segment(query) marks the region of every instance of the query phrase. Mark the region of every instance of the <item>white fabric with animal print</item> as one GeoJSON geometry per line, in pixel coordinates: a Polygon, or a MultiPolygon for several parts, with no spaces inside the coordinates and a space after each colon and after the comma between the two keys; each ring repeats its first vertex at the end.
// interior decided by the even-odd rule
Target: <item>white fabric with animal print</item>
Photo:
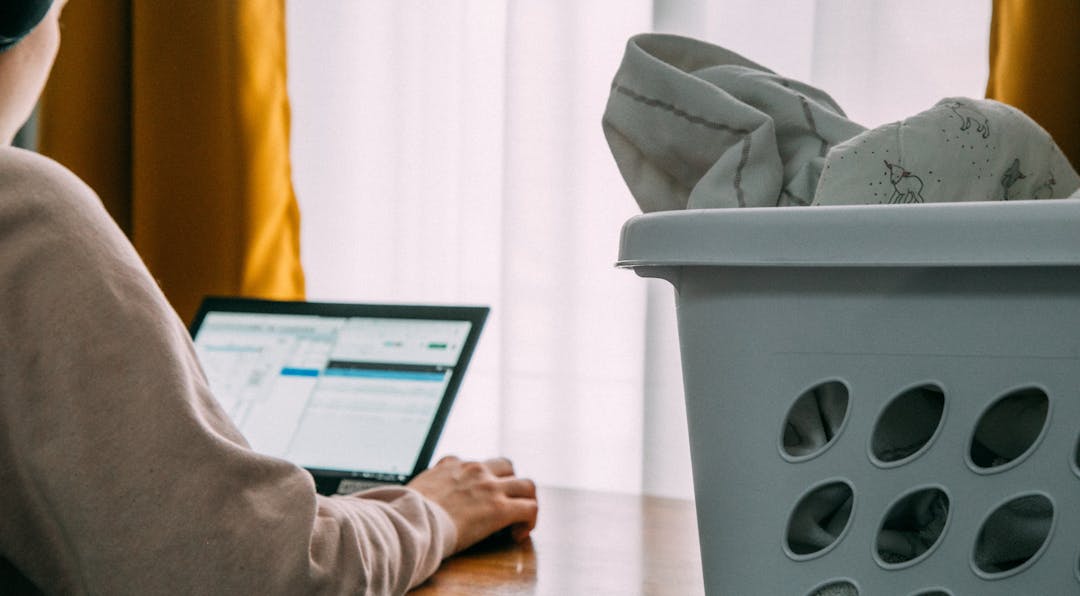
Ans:
{"type": "Polygon", "coordinates": [[[829,154],[815,194],[814,204],[907,203],[1063,198],[1078,188],[1080,179],[1046,131],[1019,110],[992,100],[947,98],[928,110],[906,119],[870,130],[834,147],[829,154]]]}
{"type": "Polygon", "coordinates": [[[1045,130],[1017,109],[991,100],[949,98],[910,118],[870,130],[847,119],[840,107],[824,92],[806,84],[790,80],[723,48],[693,39],[663,34],[644,34],[631,38],[613,83],[603,121],[604,132],[621,173],[643,211],[696,208],[974,201],[1060,198],[1079,194],[1080,178],[1045,130]]]}

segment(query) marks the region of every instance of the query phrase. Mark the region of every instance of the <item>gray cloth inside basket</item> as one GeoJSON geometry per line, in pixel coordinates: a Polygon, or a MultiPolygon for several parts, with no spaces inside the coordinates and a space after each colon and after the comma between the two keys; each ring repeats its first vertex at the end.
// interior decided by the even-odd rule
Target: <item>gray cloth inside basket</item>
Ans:
{"type": "MultiPolygon", "coordinates": [[[[1014,460],[1035,443],[1046,422],[1047,403],[1043,394],[1037,391],[1020,391],[999,402],[981,417],[973,435],[970,448],[973,464],[985,468],[991,468],[1014,460]]],[[[1053,516],[1052,506],[1048,500],[1037,498],[1022,498],[1001,507],[973,545],[976,564],[990,574],[1011,569],[1033,554],[1046,536],[1053,516]]],[[[877,553],[883,562],[895,564],[913,560],[929,550],[941,535],[949,514],[949,500],[943,491],[925,491],[891,513],[877,536],[877,553]]],[[[841,429],[849,405],[847,392],[840,384],[825,384],[808,392],[797,400],[788,415],[783,441],[785,451],[794,456],[815,453],[825,446],[841,429]]],[[[886,462],[898,461],[916,453],[933,433],[941,413],[941,393],[929,386],[906,391],[902,411],[887,411],[886,415],[900,422],[891,426],[879,425],[871,440],[871,450],[886,462]]],[[[853,493],[838,485],[835,489],[819,490],[805,497],[789,522],[787,542],[797,553],[810,553],[825,548],[837,540],[846,527],[853,504],[853,493]]],[[[813,596],[855,594],[847,584],[836,584],[824,588],[813,596]]]]}
{"type": "Polygon", "coordinates": [[[820,589],[812,594],[811,596],[858,596],[857,590],[849,584],[845,582],[846,583],[831,584],[820,589]]]}
{"type": "Polygon", "coordinates": [[[790,455],[798,457],[815,453],[829,443],[838,432],[846,416],[848,403],[847,389],[839,384],[827,384],[815,388],[799,398],[792,407],[786,420],[783,438],[784,451],[790,455]]]}
{"type": "MultiPolygon", "coordinates": [[[[1008,571],[1024,563],[1039,550],[1048,536],[1053,519],[1053,512],[1049,500],[1036,495],[1013,500],[996,510],[976,539],[973,552],[976,566],[987,573],[998,573],[1008,571]]],[[[898,516],[894,517],[878,535],[877,553],[885,563],[900,563],[912,560],[928,551],[942,533],[948,513],[948,503],[944,493],[925,493],[925,497],[916,500],[898,516]]],[[[833,542],[842,530],[833,520],[847,518],[852,506],[852,497],[837,498],[831,504],[826,500],[833,495],[823,494],[818,505],[820,519],[828,521],[815,527],[802,530],[805,539],[811,539],[823,547],[833,542]]],[[[845,582],[832,584],[813,592],[810,596],[859,596],[856,588],[845,582]]]]}

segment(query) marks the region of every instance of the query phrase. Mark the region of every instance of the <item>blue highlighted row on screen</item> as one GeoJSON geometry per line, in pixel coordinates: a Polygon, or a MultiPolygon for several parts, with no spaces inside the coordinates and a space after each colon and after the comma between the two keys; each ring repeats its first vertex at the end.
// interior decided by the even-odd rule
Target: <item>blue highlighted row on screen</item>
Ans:
{"type": "Polygon", "coordinates": [[[284,367],[281,371],[281,376],[318,377],[321,372],[317,369],[284,367]]]}
{"type": "MultiPolygon", "coordinates": [[[[323,374],[327,376],[405,380],[440,382],[444,380],[446,372],[438,372],[389,371],[385,370],[329,368],[323,374]]],[[[316,377],[321,373],[318,369],[295,368],[286,367],[281,370],[281,376],[316,377]]]]}

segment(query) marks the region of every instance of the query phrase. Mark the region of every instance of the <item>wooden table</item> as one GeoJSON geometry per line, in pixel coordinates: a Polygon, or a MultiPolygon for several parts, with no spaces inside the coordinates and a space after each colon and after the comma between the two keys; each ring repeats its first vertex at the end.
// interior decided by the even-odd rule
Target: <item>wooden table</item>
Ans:
{"type": "Polygon", "coordinates": [[[431,579],[410,593],[416,596],[453,595],[665,595],[692,596],[704,593],[694,507],[691,501],[567,489],[541,488],[539,492],[540,510],[538,524],[530,540],[522,544],[494,543],[484,544],[449,559],[431,579]]]}

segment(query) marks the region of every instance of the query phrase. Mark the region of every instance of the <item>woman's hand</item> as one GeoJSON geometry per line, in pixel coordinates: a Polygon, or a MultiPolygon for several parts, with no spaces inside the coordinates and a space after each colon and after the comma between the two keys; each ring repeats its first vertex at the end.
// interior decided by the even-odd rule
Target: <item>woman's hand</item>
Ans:
{"type": "Polygon", "coordinates": [[[531,480],[515,476],[512,463],[503,457],[480,462],[464,461],[449,455],[415,478],[407,485],[441,506],[447,511],[457,527],[458,535],[455,552],[461,551],[504,528],[510,527],[513,539],[519,542],[526,539],[536,523],[538,508],[535,485],[531,480]]]}

